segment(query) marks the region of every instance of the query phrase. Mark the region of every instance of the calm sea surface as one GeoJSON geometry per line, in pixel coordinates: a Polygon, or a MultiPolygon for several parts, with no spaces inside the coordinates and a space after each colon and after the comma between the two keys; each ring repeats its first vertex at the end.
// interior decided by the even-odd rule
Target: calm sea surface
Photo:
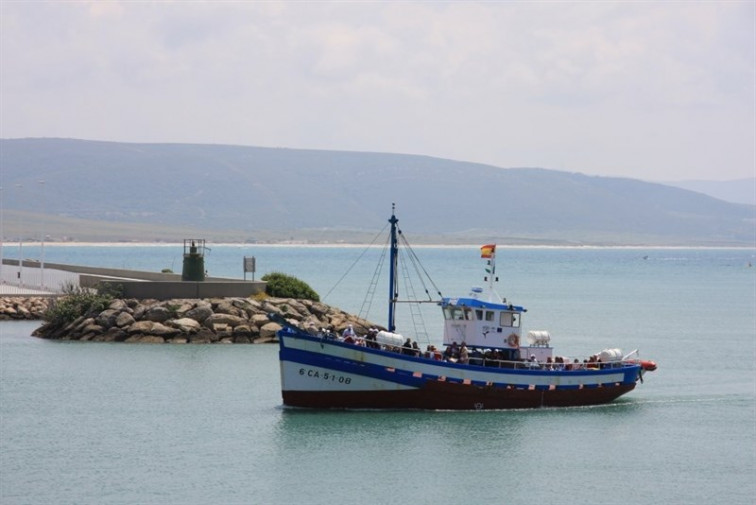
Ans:
{"type": "MultiPolygon", "coordinates": [[[[523,321],[525,329],[549,329],[557,354],[582,357],[608,347],[639,349],[641,358],[656,360],[659,366],[636,390],[610,405],[586,408],[485,412],[312,412],[282,409],[276,346],[171,346],[52,342],[29,337],[37,322],[0,322],[0,504],[275,504],[404,503],[433,504],[578,503],[751,504],[756,494],[756,270],[756,251],[747,249],[522,249],[498,250],[499,293],[530,309],[523,321]]],[[[379,251],[348,247],[213,246],[205,261],[211,275],[242,278],[242,257],[256,256],[258,274],[279,270],[305,280],[323,296],[334,288],[324,301],[354,313],[360,312],[379,251]],[[361,254],[369,259],[337,282],[361,254]]],[[[181,269],[182,246],[46,246],[45,261],[148,270],[181,269]]],[[[482,266],[476,247],[415,249],[443,296],[460,296],[481,283],[482,266]]],[[[438,308],[430,304],[422,311],[431,343],[441,343],[438,308]]],[[[381,279],[369,318],[383,323],[384,284],[381,279]]],[[[406,335],[417,335],[408,314],[399,313],[399,326],[406,335]]],[[[24,258],[40,258],[40,250],[25,246],[24,258]]],[[[4,257],[15,257],[13,248],[5,248],[4,257]]]]}

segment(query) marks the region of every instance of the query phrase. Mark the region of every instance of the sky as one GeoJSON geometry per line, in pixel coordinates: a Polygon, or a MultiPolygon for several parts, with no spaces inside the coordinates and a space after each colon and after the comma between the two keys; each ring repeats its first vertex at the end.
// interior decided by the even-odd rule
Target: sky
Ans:
{"type": "Polygon", "coordinates": [[[738,179],[756,176],[756,1],[579,2],[360,2],[138,1],[0,1],[0,138],[57,137],[130,142],[201,143],[416,154],[509,167],[539,167],[580,173],[657,181],[738,179]]]}

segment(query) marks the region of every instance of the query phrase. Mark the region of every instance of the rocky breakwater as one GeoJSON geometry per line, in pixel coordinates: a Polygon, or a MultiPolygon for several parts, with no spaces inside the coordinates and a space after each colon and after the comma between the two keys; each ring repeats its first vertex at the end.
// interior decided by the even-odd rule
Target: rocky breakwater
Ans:
{"type": "Polygon", "coordinates": [[[50,339],[107,342],[197,344],[222,343],[264,343],[277,342],[276,333],[282,327],[268,317],[272,313],[284,318],[293,325],[304,326],[330,327],[340,332],[351,324],[356,331],[366,331],[372,324],[338,309],[321,303],[307,300],[268,298],[262,300],[241,298],[223,298],[221,299],[195,300],[182,299],[158,301],[154,300],[115,299],[103,312],[80,317],[67,324],[46,323],[34,332],[34,336],[50,339]]]}
{"type": "Polygon", "coordinates": [[[50,298],[46,297],[2,297],[0,300],[0,320],[37,320],[42,319],[45,312],[47,310],[50,298]]]}

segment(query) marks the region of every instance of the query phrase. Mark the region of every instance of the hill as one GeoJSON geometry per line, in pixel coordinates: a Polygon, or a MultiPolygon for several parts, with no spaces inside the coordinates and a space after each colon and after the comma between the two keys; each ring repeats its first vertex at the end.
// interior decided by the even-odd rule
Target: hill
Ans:
{"type": "Polygon", "coordinates": [[[742,179],[723,181],[690,180],[670,182],[665,182],[665,184],[705,194],[729,202],[756,205],[756,178],[742,179]]]}
{"type": "Polygon", "coordinates": [[[495,241],[502,243],[635,244],[668,245],[753,245],[756,240],[755,206],[730,203],[684,189],[630,179],[591,176],[537,168],[505,168],[422,156],[376,153],[305,150],[216,145],[165,144],[139,144],[61,139],[2,139],[0,145],[6,238],[17,236],[19,226],[27,230],[42,226],[50,239],[66,236],[75,240],[177,240],[190,234],[211,240],[262,241],[290,240],[323,241],[365,241],[383,227],[395,201],[403,228],[423,241],[449,243],[495,241]]]}

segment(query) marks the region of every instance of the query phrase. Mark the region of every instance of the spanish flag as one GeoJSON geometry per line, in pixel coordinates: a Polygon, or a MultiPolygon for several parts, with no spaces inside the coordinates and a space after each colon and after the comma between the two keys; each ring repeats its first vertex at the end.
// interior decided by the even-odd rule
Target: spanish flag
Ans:
{"type": "Polygon", "coordinates": [[[485,245],[480,248],[481,252],[481,258],[492,258],[495,251],[495,244],[491,244],[489,245],[485,245]]]}

